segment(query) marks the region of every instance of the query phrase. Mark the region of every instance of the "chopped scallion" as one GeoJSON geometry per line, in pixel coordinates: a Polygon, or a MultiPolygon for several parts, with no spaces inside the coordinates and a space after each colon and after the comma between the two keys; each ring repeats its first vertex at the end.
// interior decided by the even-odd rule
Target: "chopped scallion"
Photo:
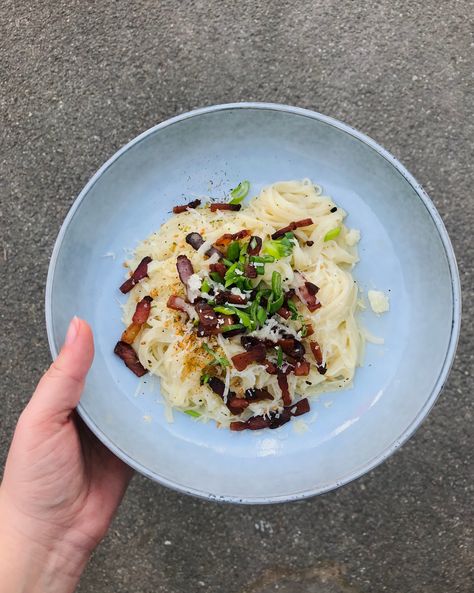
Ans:
{"type": "Polygon", "coordinates": [[[256,312],[256,316],[258,323],[262,326],[264,325],[267,319],[267,314],[266,310],[261,306],[259,304],[256,312]]]}
{"type": "Polygon", "coordinates": [[[227,249],[227,258],[225,258],[231,261],[231,262],[235,262],[239,259],[240,251],[240,246],[238,242],[236,241],[232,241],[234,242],[231,242],[227,249]]]}
{"type": "Polygon", "coordinates": [[[231,198],[230,204],[238,204],[243,201],[243,200],[247,195],[249,191],[250,187],[250,182],[246,180],[241,182],[231,191],[231,195],[232,199],[231,198]]]}
{"type": "Polygon", "coordinates": [[[234,325],[225,326],[221,329],[223,333],[239,329],[245,329],[243,324],[232,324],[234,325]]]}
{"type": "Polygon", "coordinates": [[[194,410],[188,409],[190,410],[185,410],[184,413],[195,418],[197,418],[201,416],[202,415],[198,412],[194,410]]]}
{"type": "Polygon", "coordinates": [[[208,278],[204,278],[201,285],[201,292],[205,293],[209,293],[210,289],[211,288],[208,280],[206,279],[208,278]]]}
{"type": "Polygon", "coordinates": [[[211,279],[217,283],[222,284],[224,283],[224,280],[220,274],[216,272],[210,272],[209,276],[210,276],[211,279]]]}
{"type": "Polygon", "coordinates": [[[214,307],[214,309],[215,312],[220,313],[226,315],[233,315],[234,313],[234,309],[232,308],[227,307],[223,306],[218,306],[214,307]]]}
{"type": "Polygon", "coordinates": [[[337,227],[328,231],[324,237],[324,242],[326,242],[334,239],[339,235],[341,231],[341,227],[337,227]]]}
{"type": "Polygon", "coordinates": [[[283,352],[281,347],[279,346],[276,347],[277,353],[277,366],[280,367],[282,366],[283,360],[283,352]]]}
{"type": "Polygon", "coordinates": [[[278,271],[273,271],[272,276],[271,283],[272,287],[272,291],[274,299],[275,300],[279,299],[281,294],[282,294],[282,280],[281,275],[278,271]]]}

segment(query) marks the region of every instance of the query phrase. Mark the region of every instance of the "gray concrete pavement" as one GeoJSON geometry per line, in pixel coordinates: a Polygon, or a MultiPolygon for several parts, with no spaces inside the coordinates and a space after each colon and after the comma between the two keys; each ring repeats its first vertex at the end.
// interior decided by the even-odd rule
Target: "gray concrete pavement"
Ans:
{"type": "Polygon", "coordinates": [[[266,593],[277,591],[288,593],[423,593],[468,592],[473,590],[473,377],[473,246],[474,208],[472,168],[472,26],[467,19],[473,8],[467,0],[438,2],[321,0],[268,1],[168,0],[161,1],[3,0],[0,9],[0,189],[2,302],[0,460],[3,464],[16,419],[49,359],[43,315],[43,297],[48,261],[59,226],[74,198],[94,170],[122,144],[160,120],[198,106],[240,100],[266,100],[308,107],[341,119],[368,133],[402,160],[427,189],[443,217],[457,252],[464,292],[464,324],[457,358],[445,391],[427,421],[408,444],[390,460],[364,478],[331,494],[295,504],[246,508],[216,505],[179,495],[136,476],[107,538],[98,549],[81,582],[79,593],[266,593]]]}

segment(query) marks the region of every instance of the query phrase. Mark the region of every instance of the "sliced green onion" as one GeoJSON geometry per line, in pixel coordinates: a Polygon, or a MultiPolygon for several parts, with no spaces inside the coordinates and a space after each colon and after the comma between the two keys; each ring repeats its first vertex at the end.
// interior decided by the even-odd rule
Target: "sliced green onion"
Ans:
{"type": "Polygon", "coordinates": [[[283,352],[281,347],[279,346],[276,347],[277,353],[277,366],[280,367],[282,366],[283,360],[283,352]]]}
{"type": "Polygon", "coordinates": [[[268,314],[270,311],[271,306],[273,302],[273,294],[271,293],[268,298],[267,303],[267,305],[266,310],[268,314]]]}
{"type": "Polygon", "coordinates": [[[205,384],[208,383],[211,377],[209,374],[203,374],[200,378],[200,380],[201,384],[205,384]]]}
{"type": "Polygon", "coordinates": [[[263,275],[265,274],[265,270],[264,265],[260,266],[255,266],[257,273],[257,275],[263,275]]]}
{"type": "Polygon", "coordinates": [[[324,237],[324,242],[335,239],[340,233],[341,231],[341,227],[337,227],[333,229],[329,231],[328,231],[324,237]]]}
{"type": "Polygon", "coordinates": [[[306,337],[308,330],[307,325],[303,324],[301,329],[300,331],[301,337],[306,337]]]}
{"type": "Polygon", "coordinates": [[[291,255],[294,246],[291,240],[285,236],[283,238],[275,240],[267,240],[263,242],[263,247],[262,249],[263,253],[271,256],[275,259],[280,259],[287,256],[291,255]]]}
{"type": "Polygon", "coordinates": [[[220,284],[224,284],[224,280],[220,274],[216,272],[210,272],[210,274],[209,275],[212,280],[220,284]]]}
{"type": "Polygon", "coordinates": [[[266,255],[262,256],[250,256],[250,262],[255,263],[271,263],[275,261],[274,257],[270,255],[266,255]]]}
{"type": "Polygon", "coordinates": [[[281,275],[278,271],[273,271],[271,280],[272,292],[275,300],[279,299],[281,294],[282,294],[282,280],[281,275]]]}
{"type": "Polygon", "coordinates": [[[291,311],[292,315],[291,319],[292,318],[294,320],[298,318],[299,314],[298,310],[296,306],[293,301],[289,300],[288,299],[287,306],[290,311],[291,311]]]}
{"type": "Polygon", "coordinates": [[[231,261],[231,262],[235,262],[239,259],[240,251],[240,246],[238,242],[236,241],[232,241],[234,242],[231,242],[227,249],[227,258],[225,258],[231,261]]]}
{"type": "Polygon", "coordinates": [[[216,354],[209,346],[206,342],[203,342],[202,345],[203,349],[209,354],[210,354],[215,357],[216,355],[216,354]]]}
{"type": "Polygon", "coordinates": [[[284,296],[282,293],[281,296],[273,302],[271,304],[269,308],[267,308],[270,313],[274,313],[279,310],[282,306],[284,302],[284,296]]]}
{"type": "Polygon", "coordinates": [[[225,326],[221,329],[223,333],[238,329],[244,329],[244,325],[242,324],[232,324],[234,325],[225,326]]]}
{"type": "Polygon", "coordinates": [[[240,321],[245,327],[249,329],[253,329],[254,323],[249,314],[235,307],[234,312],[237,316],[238,316],[240,321]]]}
{"type": "Polygon", "coordinates": [[[243,201],[243,200],[247,195],[249,191],[250,187],[250,182],[246,180],[241,182],[231,191],[231,195],[232,199],[231,198],[230,204],[238,204],[243,201]]]}
{"type": "Polygon", "coordinates": [[[214,360],[209,364],[214,365],[219,365],[223,367],[231,366],[230,365],[230,363],[226,357],[221,357],[208,346],[207,343],[203,342],[202,346],[205,351],[212,356],[214,360]]]}
{"type": "Polygon", "coordinates": [[[204,278],[201,285],[201,292],[205,293],[209,293],[211,287],[207,278],[204,278]]]}
{"type": "Polygon", "coordinates": [[[214,309],[215,312],[220,313],[227,315],[233,315],[234,313],[234,309],[232,308],[227,307],[223,306],[218,306],[214,307],[214,309]]]}
{"type": "Polygon", "coordinates": [[[266,310],[261,306],[259,304],[256,312],[256,316],[258,323],[262,326],[264,325],[267,319],[267,314],[266,310]]]}
{"type": "Polygon", "coordinates": [[[194,319],[192,322],[193,326],[195,326],[195,327],[199,325],[199,319],[194,319]]]}
{"type": "Polygon", "coordinates": [[[232,266],[234,262],[226,258],[222,258],[222,261],[228,268],[232,266]]]}
{"type": "Polygon", "coordinates": [[[235,262],[234,264],[233,262],[227,271],[225,277],[226,281],[230,276],[234,275],[235,270],[238,268],[239,264],[239,262],[235,262]]]}
{"type": "Polygon", "coordinates": [[[190,410],[186,410],[183,412],[190,416],[197,418],[201,416],[202,415],[198,412],[194,410],[192,410],[188,409],[190,410]]]}

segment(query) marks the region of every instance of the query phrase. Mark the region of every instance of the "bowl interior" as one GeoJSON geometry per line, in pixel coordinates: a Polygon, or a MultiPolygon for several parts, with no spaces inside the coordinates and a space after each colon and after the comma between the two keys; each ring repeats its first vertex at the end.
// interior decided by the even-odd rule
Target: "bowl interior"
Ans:
{"type": "Polygon", "coordinates": [[[413,186],[387,158],[349,130],[302,110],[235,106],[192,114],[152,130],[125,149],[87,186],[65,224],[57,244],[49,278],[47,311],[49,336],[53,354],[59,350],[70,318],[76,314],[88,320],[95,333],[96,355],[79,410],[93,430],[115,452],[145,474],[165,484],[195,494],[234,501],[261,502],[291,499],[331,489],[363,473],[387,456],[420,422],[434,401],[453,349],[454,300],[452,270],[441,235],[429,210],[413,186]],[[365,294],[371,287],[389,292],[391,312],[379,317],[365,310],[361,321],[370,332],[385,339],[384,346],[367,345],[364,367],[358,369],[353,388],[321,396],[304,419],[308,429],[300,434],[292,422],[275,431],[231,433],[175,412],[173,422],[167,422],[157,380],[147,377],[140,383],[112,352],[122,330],[120,304],[125,299],[117,289],[124,277],[125,249],[130,249],[168,219],[173,205],[198,194],[222,197],[242,179],[250,179],[252,195],[273,181],[309,177],[349,213],[346,224],[361,230],[360,262],[353,272],[365,294]]]}

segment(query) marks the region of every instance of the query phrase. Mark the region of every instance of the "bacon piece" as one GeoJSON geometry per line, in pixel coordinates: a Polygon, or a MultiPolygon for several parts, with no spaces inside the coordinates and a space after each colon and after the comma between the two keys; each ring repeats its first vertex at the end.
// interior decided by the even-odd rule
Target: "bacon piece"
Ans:
{"type": "Polygon", "coordinates": [[[227,271],[227,269],[223,262],[219,262],[210,265],[209,268],[211,272],[215,272],[219,274],[223,279],[227,271]]]}
{"type": "Polygon", "coordinates": [[[124,294],[128,293],[139,281],[148,276],[148,265],[152,260],[150,256],[145,256],[141,261],[135,270],[132,274],[120,287],[120,291],[124,294]]]}
{"type": "Polygon", "coordinates": [[[285,408],[278,414],[278,418],[275,413],[271,417],[271,422],[269,427],[270,429],[274,429],[278,428],[291,420],[291,414],[289,410],[285,408]]]}
{"type": "MultiPolygon", "coordinates": [[[[200,234],[196,232],[192,232],[187,235],[185,239],[187,243],[197,251],[205,242],[203,238],[200,234]]],[[[224,254],[214,247],[211,247],[206,251],[206,255],[210,257],[210,256],[217,254],[219,258],[223,258],[224,254]]]]}
{"type": "Polygon", "coordinates": [[[191,262],[186,255],[178,255],[177,260],[176,266],[181,282],[186,286],[190,276],[194,274],[194,270],[191,262]]]}
{"type": "Polygon", "coordinates": [[[250,336],[246,335],[241,338],[241,344],[244,349],[248,351],[260,345],[261,341],[257,338],[250,336]]]}
{"type": "Polygon", "coordinates": [[[295,292],[301,302],[303,302],[312,313],[321,307],[321,304],[317,298],[316,295],[319,289],[316,285],[306,280],[303,275],[299,272],[295,272],[295,276],[299,281],[299,285],[295,292]]]}
{"type": "Polygon", "coordinates": [[[262,245],[262,240],[260,237],[256,236],[252,236],[248,245],[247,252],[248,255],[253,256],[257,256],[260,252],[262,245]]]}
{"type": "Polygon", "coordinates": [[[178,311],[187,312],[187,307],[189,306],[185,299],[179,296],[173,295],[171,295],[168,299],[167,303],[167,307],[178,311]]]}
{"type": "Polygon", "coordinates": [[[187,243],[197,251],[204,243],[205,242],[203,238],[200,234],[196,232],[192,232],[187,235],[185,239],[187,243]]]}
{"type": "Polygon", "coordinates": [[[282,373],[278,373],[278,384],[282,393],[282,397],[284,406],[287,406],[291,404],[291,396],[289,390],[288,381],[286,375],[282,373]]]}
{"type": "Polygon", "coordinates": [[[312,218],[307,218],[301,220],[292,222],[287,226],[283,228],[278,230],[272,235],[272,239],[277,239],[282,236],[287,232],[291,232],[299,228],[312,225],[313,223],[312,218]]]}
{"type": "Polygon", "coordinates": [[[292,416],[297,416],[302,415],[309,412],[310,410],[310,406],[309,402],[307,398],[305,398],[300,400],[295,404],[290,407],[289,410],[292,416]]]}
{"type": "Polygon", "coordinates": [[[231,431],[242,431],[247,429],[247,423],[242,421],[233,421],[235,422],[231,422],[229,427],[231,431]]]}
{"type": "Polygon", "coordinates": [[[264,363],[263,363],[266,368],[266,371],[267,373],[272,375],[276,375],[278,372],[277,366],[272,362],[267,360],[265,360],[264,363]]]}
{"type": "Polygon", "coordinates": [[[309,374],[310,370],[310,364],[308,361],[304,360],[298,360],[295,365],[294,367],[294,371],[293,371],[296,376],[306,376],[309,374]]]}
{"type": "Polygon", "coordinates": [[[313,355],[315,359],[318,372],[323,375],[327,372],[327,368],[325,362],[324,364],[322,352],[318,342],[314,341],[310,341],[310,345],[313,355]]]}
{"type": "Polygon", "coordinates": [[[141,323],[131,323],[124,331],[121,336],[121,341],[128,344],[132,344],[139,333],[141,329],[142,325],[141,323]]]}
{"type": "Polygon", "coordinates": [[[264,344],[259,344],[250,350],[243,352],[232,357],[232,361],[235,367],[238,371],[242,371],[252,362],[264,362],[266,355],[266,350],[264,344]]]}
{"type": "Polygon", "coordinates": [[[241,413],[248,407],[249,403],[246,399],[240,398],[236,396],[230,397],[230,394],[226,405],[233,415],[237,415],[241,413]]]}
{"type": "Polygon", "coordinates": [[[250,430],[258,430],[270,427],[271,422],[270,418],[266,418],[263,416],[253,416],[247,420],[247,428],[250,430]]]}
{"type": "Polygon", "coordinates": [[[286,338],[278,340],[278,344],[286,354],[294,358],[299,359],[303,358],[305,353],[305,349],[303,344],[298,340],[292,337],[286,338]]]}
{"type": "Polygon", "coordinates": [[[221,203],[212,203],[210,206],[211,213],[219,210],[228,211],[239,211],[241,208],[241,204],[221,203]]]}
{"type": "Polygon", "coordinates": [[[195,309],[198,315],[200,323],[204,328],[216,328],[218,324],[218,318],[216,313],[213,309],[208,303],[203,302],[199,302],[195,304],[195,309]]]}
{"type": "Polygon", "coordinates": [[[137,303],[135,311],[132,320],[133,323],[142,324],[146,322],[148,318],[151,309],[152,297],[146,296],[137,303]]]}
{"type": "MultiPolygon", "coordinates": [[[[226,405],[231,412],[236,415],[240,414],[249,404],[246,400],[242,398],[238,398],[234,392],[229,391],[226,405]]],[[[224,382],[220,379],[216,377],[210,377],[208,384],[214,393],[218,395],[222,398],[224,398],[225,386],[224,382]]]]}
{"type": "Polygon", "coordinates": [[[268,390],[264,389],[254,388],[250,388],[245,391],[245,399],[251,403],[265,400],[272,400],[274,399],[268,390]]]}
{"type": "Polygon", "coordinates": [[[312,324],[311,323],[307,323],[306,326],[306,336],[304,337],[308,337],[314,334],[314,329],[312,324]]]}
{"type": "Polygon", "coordinates": [[[174,206],[173,208],[173,212],[174,214],[178,214],[184,212],[189,208],[194,209],[198,207],[201,203],[201,199],[196,199],[184,205],[174,206]]]}
{"type": "Polygon", "coordinates": [[[224,382],[220,379],[216,377],[211,377],[208,382],[208,384],[214,393],[215,393],[221,397],[225,396],[224,395],[225,390],[225,386],[224,382]]]}
{"type": "Polygon", "coordinates": [[[285,319],[289,319],[290,318],[292,313],[291,312],[290,310],[283,306],[278,310],[277,309],[277,314],[281,316],[281,317],[285,319]]]}
{"type": "Polygon", "coordinates": [[[250,235],[250,231],[246,229],[242,229],[242,230],[232,234],[226,233],[217,239],[213,244],[218,247],[225,248],[229,245],[229,243],[233,241],[242,239],[250,235]]]}
{"type": "Polygon", "coordinates": [[[224,337],[232,337],[233,335],[237,335],[246,329],[237,329],[225,332],[223,331],[225,327],[236,324],[237,322],[235,317],[221,314],[217,314],[218,321],[216,327],[205,326],[201,323],[198,324],[197,329],[197,333],[198,337],[206,337],[222,333],[224,337]],[[222,321],[219,323],[220,319],[222,321]]]}
{"type": "Polygon", "coordinates": [[[222,291],[217,294],[214,299],[217,304],[222,304],[226,303],[235,304],[245,304],[249,301],[243,297],[237,294],[233,294],[232,292],[228,291],[222,291]]]}
{"type": "Polygon", "coordinates": [[[127,367],[136,375],[140,377],[149,372],[141,364],[135,351],[132,346],[127,343],[123,341],[118,341],[114,349],[114,353],[121,358],[127,367]]]}
{"type": "Polygon", "coordinates": [[[247,264],[244,269],[244,274],[247,278],[251,278],[252,279],[257,277],[257,271],[255,267],[251,264],[247,264]]]}

